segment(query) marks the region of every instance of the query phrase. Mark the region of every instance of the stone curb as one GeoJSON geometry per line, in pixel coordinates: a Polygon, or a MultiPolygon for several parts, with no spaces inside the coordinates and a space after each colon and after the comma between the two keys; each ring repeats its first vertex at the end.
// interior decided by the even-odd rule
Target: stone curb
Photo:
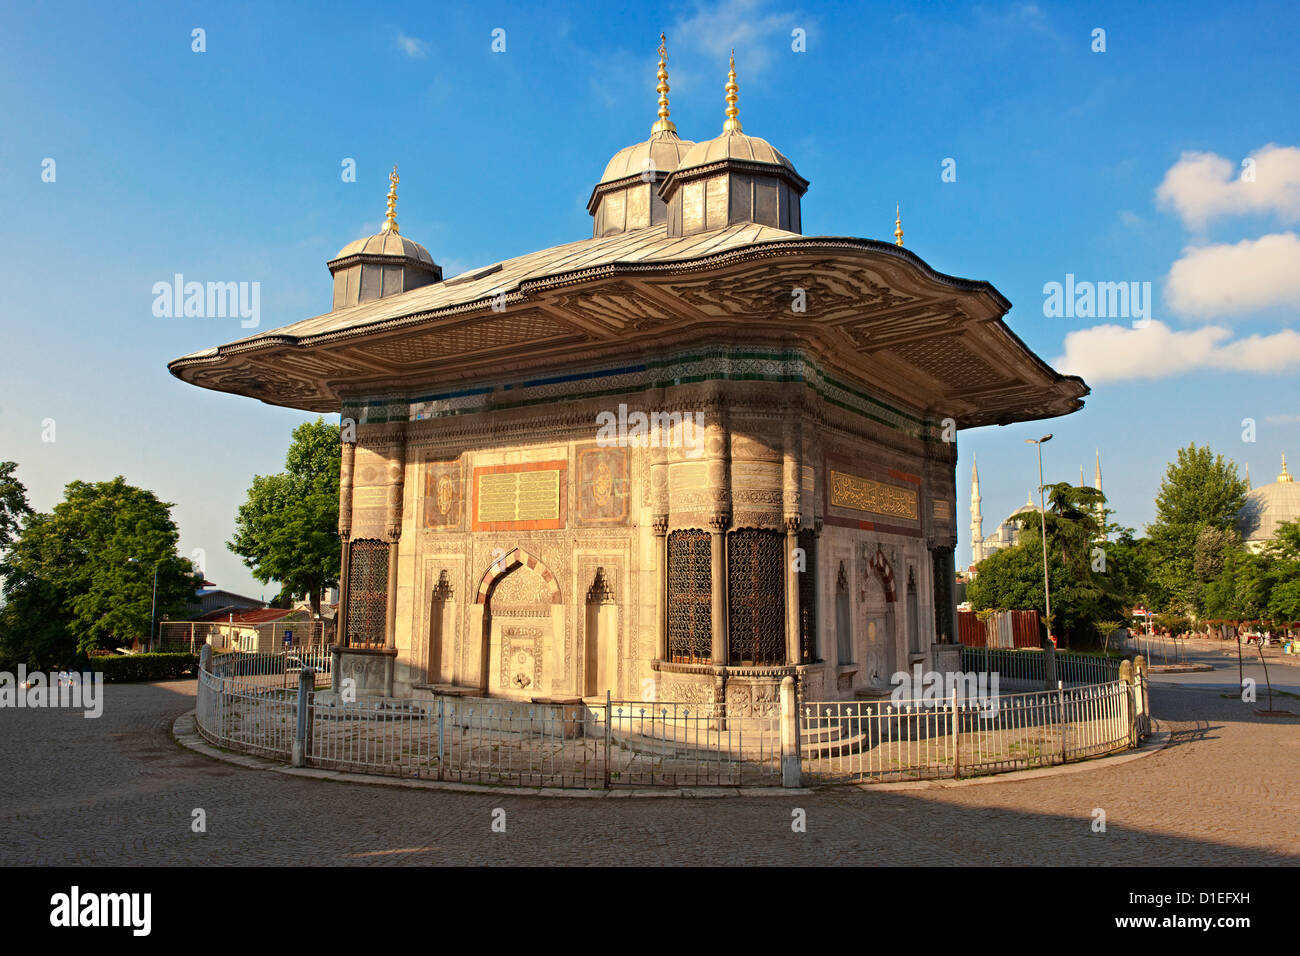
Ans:
{"type": "Polygon", "coordinates": [[[957,780],[933,780],[862,784],[828,785],[817,788],[748,787],[668,788],[637,790],[588,790],[530,787],[497,786],[382,776],[313,768],[296,768],[270,759],[225,751],[211,745],[195,729],[195,710],[190,710],[176,717],[171,734],[178,745],[213,759],[251,769],[271,771],[295,777],[378,786],[391,786],[462,793],[588,799],[669,798],[700,799],[738,797],[781,797],[810,795],[840,788],[870,791],[890,791],[947,788],[1008,782],[1081,772],[1139,759],[1163,749],[1170,736],[1168,732],[1154,732],[1138,750],[1066,764],[957,780]]]}
{"type": "Polygon", "coordinates": [[[1216,669],[1212,664],[1179,664],[1157,665],[1149,665],[1148,670],[1149,674],[1164,674],[1181,673],[1204,672],[1211,672],[1216,669]]]}

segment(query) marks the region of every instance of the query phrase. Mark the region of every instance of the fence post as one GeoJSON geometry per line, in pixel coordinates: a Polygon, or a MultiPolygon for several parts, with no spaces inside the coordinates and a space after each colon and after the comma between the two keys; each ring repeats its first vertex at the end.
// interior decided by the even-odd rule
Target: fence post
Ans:
{"type": "Polygon", "coordinates": [[[798,714],[795,696],[795,682],[792,676],[787,675],[783,678],[780,686],[781,754],[782,786],[786,788],[797,788],[801,786],[801,763],[798,746],[798,714]]]}
{"type": "Polygon", "coordinates": [[[1058,707],[1061,725],[1061,763],[1066,762],[1067,754],[1067,743],[1066,738],[1068,723],[1066,719],[1065,706],[1065,701],[1063,689],[1063,681],[1057,680],[1058,703],[1058,707]]]}
{"type": "Polygon", "coordinates": [[[444,740],[445,700],[440,696],[437,701],[438,733],[438,764],[437,779],[440,780],[444,779],[444,740]]]}
{"type": "Polygon", "coordinates": [[[303,667],[299,673],[299,683],[297,697],[297,717],[295,737],[291,755],[292,764],[296,767],[304,767],[310,748],[310,740],[308,725],[310,698],[314,689],[315,675],[311,668],[303,667]]]}
{"type": "Polygon", "coordinates": [[[607,689],[606,698],[605,717],[604,753],[603,787],[608,790],[611,786],[611,774],[610,763],[612,728],[611,724],[612,706],[612,693],[607,689]]]}
{"type": "Polygon", "coordinates": [[[951,693],[950,703],[952,723],[952,744],[953,752],[954,778],[960,778],[960,735],[957,687],[954,686],[951,693]]]}

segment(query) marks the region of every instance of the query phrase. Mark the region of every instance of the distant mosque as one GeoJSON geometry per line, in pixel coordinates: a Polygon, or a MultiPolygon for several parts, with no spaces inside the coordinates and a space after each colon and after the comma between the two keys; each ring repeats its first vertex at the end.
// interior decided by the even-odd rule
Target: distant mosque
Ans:
{"type": "MultiPolygon", "coordinates": [[[[973,577],[977,566],[986,558],[998,551],[1018,545],[1022,530],[1020,515],[1041,513],[1042,509],[1032,502],[1032,489],[1029,493],[1026,504],[1015,510],[999,524],[995,532],[986,538],[982,532],[981,500],[977,460],[972,464],[972,479],[970,507],[972,560],[967,575],[973,577]]],[[[1102,475],[1098,450],[1095,467],[1094,488],[1102,492],[1102,475]]],[[[1080,466],[1079,488],[1084,486],[1084,467],[1080,466]]]]}
{"type": "Polygon", "coordinates": [[[1300,520],[1300,485],[1295,484],[1287,469],[1286,457],[1283,453],[1280,473],[1275,482],[1252,490],[1250,486],[1249,466],[1246,467],[1246,482],[1248,491],[1246,502],[1237,514],[1237,528],[1247,549],[1256,553],[1260,552],[1275,539],[1279,524],[1300,520]]]}

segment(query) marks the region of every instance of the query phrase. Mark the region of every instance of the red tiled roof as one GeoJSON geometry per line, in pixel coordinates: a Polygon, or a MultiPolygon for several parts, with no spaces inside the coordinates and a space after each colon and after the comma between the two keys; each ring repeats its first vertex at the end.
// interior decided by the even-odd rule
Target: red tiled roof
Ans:
{"type": "Polygon", "coordinates": [[[252,609],[240,608],[233,609],[225,608],[209,612],[195,619],[199,621],[218,623],[232,622],[239,624],[259,624],[277,622],[296,613],[292,610],[275,608],[252,609]]]}

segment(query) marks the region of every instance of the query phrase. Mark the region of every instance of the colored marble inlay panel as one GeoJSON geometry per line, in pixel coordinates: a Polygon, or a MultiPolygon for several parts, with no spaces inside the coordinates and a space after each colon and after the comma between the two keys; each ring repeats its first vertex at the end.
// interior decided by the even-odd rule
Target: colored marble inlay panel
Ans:
{"type": "Polygon", "coordinates": [[[434,529],[458,529],[461,523],[462,505],[462,486],[459,462],[431,462],[426,466],[424,508],[424,527],[434,529]]]}
{"type": "Polygon", "coordinates": [[[577,525],[626,525],[629,514],[629,454],[626,448],[586,447],[577,452],[577,525]]]}
{"type": "Polygon", "coordinates": [[[914,520],[918,519],[918,496],[916,491],[857,476],[832,470],[830,474],[831,505],[864,512],[914,520]]]}
{"type": "Polygon", "coordinates": [[[565,527],[565,473],[568,465],[561,460],[520,465],[502,465],[475,469],[473,495],[474,518],[472,530],[553,530],[565,527]]]}

